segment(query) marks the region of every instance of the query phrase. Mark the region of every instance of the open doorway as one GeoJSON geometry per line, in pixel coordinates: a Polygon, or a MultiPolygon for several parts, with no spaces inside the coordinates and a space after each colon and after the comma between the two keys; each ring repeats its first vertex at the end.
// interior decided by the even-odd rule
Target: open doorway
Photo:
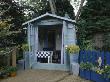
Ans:
{"type": "MultiPolygon", "coordinates": [[[[39,53],[43,53],[41,52],[45,53],[49,52],[47,53],[53,52],[51,55],[53,56],[49,58],[51,58],[51,63],[59,63],[60,65],[61,61],[61,55],[62,41],[62,27],[56,27],[58,26],[54,27],[51,26],[46,28],[40,27],[39,28],[38,33],[38,37],[39,41],[37,42],[39,42],[38,47],[38,51],[42,51],[39,53]]],[[[48,63],[48,58],[44,57],[46,58],[39,58],[41,57],[37,58],[37,62],[44,63],[48,63]]]]}

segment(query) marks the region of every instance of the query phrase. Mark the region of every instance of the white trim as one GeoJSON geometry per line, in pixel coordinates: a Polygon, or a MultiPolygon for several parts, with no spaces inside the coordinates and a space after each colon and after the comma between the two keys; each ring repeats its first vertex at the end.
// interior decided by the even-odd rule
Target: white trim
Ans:
{"type": "MultiPolygon", "coordinates": [[[[37,50],[38,50],[38,26],[37,26],[35,27],[34,28],[34,55],[35,55],[37,50]]],[[[35,61],[37,61],[37,58],[35,57],[35,61]]]]}
{"type": "Polygon", "coordinates": [[[39,39],[38,36],[38,25],[36,28],[36,44],[35,44],[36,46],[36,50],[38,50],[38,43],[39,39]]]}
{"type": "Polygon", "coordinates": [[[31,52],[30,45],[30,24],[28,22],[28,31],[27,29],[28,33],[28,42],[29,48],[29,52],[31,52]]]}
{"type": "Polygon", "coordinates": [[[57,19],[58,20],[54,19],[46,19],[48,20],[43,20],[37,23],[37,25],[52,25],[63,24],[62,21],[57,19]]]}
{"type": "Polygon", "coordinates": [[[63,47],[64,59],[64,64],[67,64],[67,60],[68,61],[66,57],[67,57],[66,51],[65,50],[65,46],[67,43],[66,39],[68,38],[66,38],[67,32],[66,34],[67,30],[67,25],[66,21],[63,21],[63,33],[64,31],[63,35],[64,39],[63,40],[63,47]]]}
{"type": "Polygon", "coordinates": [[[64,38],[64,28],[62,26],[62,42],[61,55],[61,64],[65,64],[63,63],[64,57],[64,47],[63,49],[64,45],[64,40],[63,42],[64,38]]]}
{"type": "Polygon", "coordinates": [[[25,25],[36,20],[38,20],[44,17],[49,16],[57,18],[63,20],[75,23],[77,21],[63,17],[51,14],[47,13],[45,14],[44,14],[40,16],[26,22],[21,25],[25,25]]]}

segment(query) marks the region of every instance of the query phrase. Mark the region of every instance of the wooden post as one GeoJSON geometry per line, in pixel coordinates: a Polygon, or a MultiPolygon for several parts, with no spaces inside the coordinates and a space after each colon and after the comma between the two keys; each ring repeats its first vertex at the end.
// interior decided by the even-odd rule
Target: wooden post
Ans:
{"type": "Polygon", "coordinates": [[[67,64],[67,54],[65,50],[65,46],[67,45],[67,25],[66,21],[63,21],[63,45],[62,43],[63,47],[62,45],[63,51],[62,57],[63,59],[62,60],[64,64],[67,64]]]}
{"type": "Polygon", "coordinates": [[[62,42],[61,55],[61,64],[64,64],[64,27],[63,25],[62,32],[62,42]]]}
{"type": "Polygon", "coordinates": [[[28,42],[29,48],[29,52],[31,52],[31,47],[30,42],[31,44],[30,35],[31,35],[30,32],[31,29],[29,28],[31,27],[29,23],[28,22],[28,27],[27,31],[29,32],[27,32],[28,36],[27,34],[28,38],[28,42]]]}
{"type": "Polygon", "coordinates": [[[14,47],[12,51],[12,66],[15,67],[16,67],[16,47],[14,47]]]}

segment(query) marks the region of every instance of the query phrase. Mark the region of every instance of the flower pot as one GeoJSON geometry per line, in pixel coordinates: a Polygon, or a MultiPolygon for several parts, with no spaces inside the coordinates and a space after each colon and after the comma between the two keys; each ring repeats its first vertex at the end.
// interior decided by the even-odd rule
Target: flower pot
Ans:
{"type": "Polygon", "coordinates": [[[15,77],[16,76],[16,72],[11,72],[10,75],[11,77],[15,77]]]}
{"type": "Polygon", "coordinates": [[[89,70],[85,70],[85,79],[86,79],[90,80],[91,78],[91,71],[89,70]]]}
{"type": "Polygon", "coordinates": [[[70,59],[70,64],[73,62],[78,63],[78,59],[79,55],[77,54],[69,54],[70,56],[69,55],[70,59]]]}
{"type": "Polygon", "coordinates": [[[91,80],[92,80],[96,82],[105,82],[105,79],[102,77],[104,76],[93,71],[91,71],[91,80]]]}
{"type": "Polygon", "coordinates": [[[78,55],[76,54],[69,54],[69,63],[68,61],[70,70],[71,74],[72,72],[72,63],[78,63],[78,55]]]}
{"type": "Polygon", "coordinates": [[[78,63],[78,59],[79,55],[78,54],[74,54],[73,57],[73,62],[74,62],[78,63]]]}
{"type": "Polygon", "coordinates": [[[79,69],[79,73],[80,77],[85,78],[85,70],[79,69]]]}

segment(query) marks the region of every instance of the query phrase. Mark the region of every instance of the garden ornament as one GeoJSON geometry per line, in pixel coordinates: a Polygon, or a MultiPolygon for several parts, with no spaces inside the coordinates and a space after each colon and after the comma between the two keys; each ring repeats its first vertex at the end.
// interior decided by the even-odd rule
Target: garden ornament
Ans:
{"type": "Polygon", "coordinates": [[[101,57],[98,58],[98,63],[99,67],[101,67],[102,61],[101,57]]]}

